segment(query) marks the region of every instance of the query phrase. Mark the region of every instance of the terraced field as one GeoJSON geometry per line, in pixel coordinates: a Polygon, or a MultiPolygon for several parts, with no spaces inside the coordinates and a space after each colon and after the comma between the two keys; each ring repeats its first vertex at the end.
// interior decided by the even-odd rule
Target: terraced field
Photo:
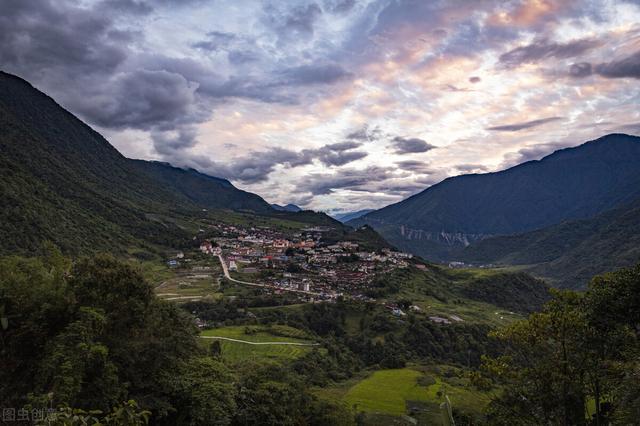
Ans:
{"type": "Polygon", "coordinates": [[[203,344],[209,346],[216,339],[211,337],[220,337],[223,358],[232,362],[250,359],[261,359],[268,358],[272,359],[289,360],[298,358],[313,350],[323,350],[315,346],[312,346],[313,342],[305,332],[291,327],[281,326],[264,327],[252,326],[232,326],[207,330],[201,333],[203,344]],[[225,340],[233,339],[241,341],[225,340]]]}
{"type": "Polygon", "coordinates": [[[156,296],[166,300],[180,301],[197,300],[206,297],[211,297],[216,298],[220,297],[220,290],[219,279],[220,269],[215,267],[208,267],[204,270],[193,270],[174,272],[172,277],[164,280],[155,287],[156,296]]]}

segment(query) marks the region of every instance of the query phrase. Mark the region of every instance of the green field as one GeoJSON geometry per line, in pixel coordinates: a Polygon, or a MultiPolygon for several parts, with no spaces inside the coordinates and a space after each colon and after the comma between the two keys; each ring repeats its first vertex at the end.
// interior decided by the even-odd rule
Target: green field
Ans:
{"type": "Polygon", "coordinates": [[[382,370],[374,372],[371,376],[352,387],[344,396],[344,400],[349,406],[354,407],[356,411],[375,412],[397,415],[406,414],[406,401],[428,401],[427,389],[417,384],[417,379],[421,376],[420,372],[410,369],[395,369],[393,370],[382,370]]]}
{"type": "Polygon", "coordinates": [[[380,415],[397,416],[409,415],[417,418],[426,424],[440,424],[440,415],[439,404],[444,401],[444,394],[448,395],[454,408],[471,416],[479,417],[489,401],[489,395],[470,387],[467,380],[460,375],[462,370],[449,366],[418,367],[375,371],[367,377],[354,379],[332,387],[316,389],[315,393],[320,398],[341,403],[357,412],[364,412],[371,421],[366,423],[375,423],[380,419],[380,415]]]}
{"type": "MultiPolygon", "coordinates": [[[[305,332],[291,327],[276,325],[271,327],[253,326],[233,326],[206,330],[201,333],[202,336],[213,336],[229,338],[257,343],[276,342],[314,343],[305,332]]],[[[323,350],[318,347],[274,344],[256,345],[225,340],[220,340],[222,347],[222,355],[223,359],[234,362],[252,359],[285,359],[289,360],[301,357],[313,350],[323,350]]],[[[215,339],[210,339],[202,338],[203,344],[209,346],[215,339]]]]}

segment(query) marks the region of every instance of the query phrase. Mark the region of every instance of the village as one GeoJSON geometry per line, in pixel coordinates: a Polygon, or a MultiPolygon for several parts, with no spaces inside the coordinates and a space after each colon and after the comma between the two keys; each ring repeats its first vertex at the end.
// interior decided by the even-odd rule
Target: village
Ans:
{"type": "MultiPolygon", "coordinates": [[[[237,283],[264,287],[276,293],[289,292],[296,293],[303,301],[334,300],[339,297],[368,300],[367,292],[376,277],[398,268],[406,268],[413,255],[385,248],[378,251],[366,251],[355,241],[327,241],[322,237],[330,230],[322,227],[311,227],[287,233],[267,227],[246,227],[223,224],[211,224],[208,229],[207,238],[200,242],[199,249],[201,253],[211,257],[212,262],[222,262],[226,278],[237,283]]],[[[182,259],[176,258],[169,261],[170,266],[178,266],[182,259]]]]}

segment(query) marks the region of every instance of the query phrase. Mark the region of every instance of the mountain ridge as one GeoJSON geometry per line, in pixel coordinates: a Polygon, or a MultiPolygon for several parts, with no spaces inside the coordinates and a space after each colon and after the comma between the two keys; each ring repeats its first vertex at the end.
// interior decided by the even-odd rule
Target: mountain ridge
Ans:
{"type": "Polygon", "coordinates": [[[391,243],[399,247],[434,260],[450,260],[454,250],[487,237],[530,231],[567,220],[589,217],[640,197],[640,137],[622,134],[610,134],[578,146],[559,150],[539,160],[529,161],[499,172],[464,175],[448,178],[400,202],[375,211],[348,223],[352,226],[371,225],[391,243]]]}
{"type": "Polygon", "coordinates": [[[3,181],[0,196],[7,204],[0,214],[0,233],[5,237],[0,244],[0,252],[9,253],[37,250],[43,241],[49,240],[57,244],[66,252],[73,253],[120,248],[145,242],[168,244],[188,237],[186,231],[175,223],[175,216],[192,215],[206,208],[245,210],[267,215],[274,211],[261,197],[236,188],[227,180],[206,175],[191,169],[183,169],[162,163],[127,159],[97,132],[24,79],[0,71],[0,126],[3,130],[0,140],[0,175],[3,181]]]}

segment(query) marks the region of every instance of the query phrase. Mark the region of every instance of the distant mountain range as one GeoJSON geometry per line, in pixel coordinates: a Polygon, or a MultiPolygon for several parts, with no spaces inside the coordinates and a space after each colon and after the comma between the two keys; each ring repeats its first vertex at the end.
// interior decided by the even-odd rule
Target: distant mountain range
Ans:
{"type": "MultiPolygon", "coordinates": [[[[627,205],[640,198],[640,138],[623,134],[611,134],[573,148],[562,149],[538,161],[531,161],[497,173],[463,175],[447,179],[407,199],[348,222],[352,226],[371,225],[393,245],[432,260],[443,261],[466,259],[496,261],[507,264],[536,263],[536,259],[529,259],[532,251],[546,254],[544,261],[556,263],[535,269],[573,286],[583,278],[611,268],[585,268],[591,272],[570,271],[562,256],[571,256],[568,249],[579,250],[556,241],[544,249],[539,246],[534,250],[525,244],[541,236],[535,230],[550,237],[555,232],[576,232],[575,238],[590,238],[615,247],[608,233],[599,233],[614,216],[597,216],[612,209],[627,205]],[[550,259],[549,246],[559,257],[550,259]],[[575,230],[575,226],[584,226],[588,229],[575,230]],[[525,234],[515,237],[504,237],[514,234],[525,234]]],[[[617,264],[617,256],[625,257],[617,249],[609,252],[609,266],[617,264]]],[[[624,216],[624,209],[612,214],[624,216]]]]}
{"type": "Polygon", "coordinates": [[[332,215],[332,217],[344,223],[348,222],[351,220],[357,219],[366,214],[374,211],[374,209],[363,209],[365,210],[361,210],[352,212],[346,212],[332,215]]]}
{"type": "Polygon", "coordinates": [[[272,208],[278,211],[297,212],[303,211],[303,209],[294,204],[288,204],[283,206],[281,205],[275,204],[271,204],[272,208]]]}
{"type": "MultiPolygon", "coordinates": [[[[193,235],[184,219],[192,220],[205,210],[224,209],[287,218],[293,213],[276,211],[258,195],[237,189],[227,180],[209,176],[192,169],[177,168],[165,163],[126,159],[99,134],[21,78],[0,71],[0,196],[3,206],[0,210],[0,254],[15,253],[31,253],[39,249],[45,240],[52,241],[69,254],[97,251],[123,251],[132,246],[149,245],[172,245],[193,235]]],[[[340,223],[321,213],[295,213],[297,220],[307,223],[320,223],[341,227],[340,223]]]]}

